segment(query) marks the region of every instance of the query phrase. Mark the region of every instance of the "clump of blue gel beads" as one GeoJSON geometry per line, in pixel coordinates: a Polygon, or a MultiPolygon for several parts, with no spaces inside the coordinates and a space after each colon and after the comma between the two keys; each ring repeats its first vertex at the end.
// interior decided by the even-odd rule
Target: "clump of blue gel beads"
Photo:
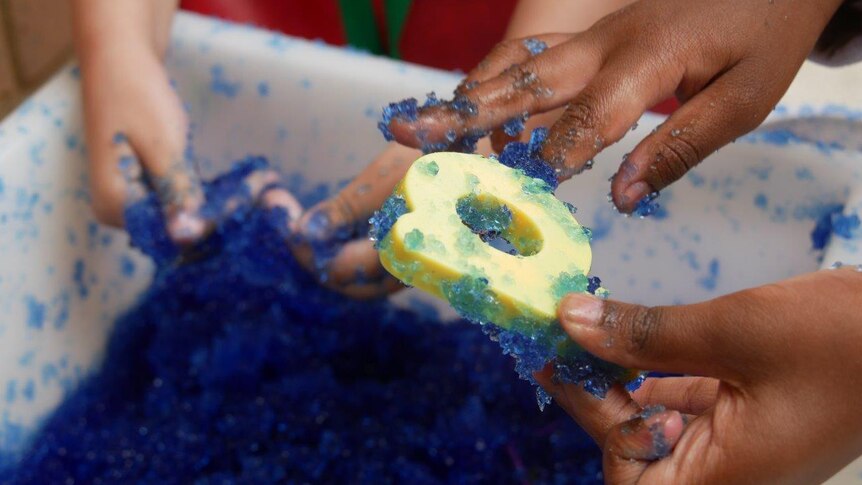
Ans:
{"type": "MultiPolygon", "coordinates": [[[[356,302],[321,287],[293,258],[282,234],[283,212],[253,208],[221,221],[202,257],[180,264],[163,251],[159,203],[152,197],[128,208],[128,222],[136,245],[153,257],[157,267],[154,280],[139,302],[116,322],[100,367],[92,372],[44,423],[14,467],[0,468],[0,483],[29,484],[187,483],[191,484],[254,483],[601,483],[601,456],[591,439],[557,406],[539,413],[529,384],[515,377],[510,359],[474,325],[460,321],[442,325],[431,307],[416,304],[410,311],[384,301],[356,302]]],[[[516,334],[500,333],[495,335],[508,349],[532,349],[536,344],[516,334]]],[[[296,194],[307,208],[328,194],[310,190],[296,194]]],[[[241,180],[242,164],[219,181],[241,180]]]]}
{"type": "Polygon", "coordinates": [[[518,135],[523,131],[525,127],[525,123],[529,115],[524,114],[524,115],[517,117],[511,119],[504,123],[502,127],[505,134],[511,137],[514,137],[518,135]]]}
{"type": "Polygon", "coordinates": [[[484,199],[471,195],[458,201],[456,205],[456,211],[465,225],[481,237],[485,241],[498,236],[509,228],[513,219],[512,211],[504,204],[497,204],[492,201],[484,199]]]}
{"type": "Polygon", "coordinates": [[[656,200],[660,194],[660,193],[656,191],[649,194],[639,201],[632,213],[632,215],[642,218],[661,214],[661,205],[656,200]]]}
{"type": "Polygon", "coordinates": [[[409,98],[395,103],[391,103],[383,108],[382,119],[378,124],[378,128],[381,132],[387,141],[393,141],[395,138],[388,126],[393,119],[398,119],[406,121],[415,121],[418,117],[418,101],[414,98],[409,98]]]}
{"type": "Polygon", "coordinates": [[[531,55],[538,55],[545,51],[548,47],[545,42],[534,38],[528,38],[523,41],[524,47],[529,51],[531,55]]]}
{"type": "Polygon", "coordinates": [[[397,196],[392,196],[387,198],[380,210],[376,211],[369,220],[370,226],[369,236],[375,243],[375,247],[379,248],[380,242],[384,239],[400,216],[408,212],[406,202],[403,197],[397,196]]]}
{"type": "MultiPolygon", "coordinates": [[[[480,275],[467,275],[455,281],[441,286],[443,296],[461,316],[480,326],[491,339],[498,342],[504,354],[512,356],[515,361],[515,370],[521,378],[535,386],[538,405],[542,410],[552,400],[534,378],[534,373],[541,371],[548,363],[553,362],[553,380],[582,385],[584,389],[598,397],[604,397],[609,389],[622,378],[626,371],[617,366],[603,361],[577,348],[558,325],[538,326],[527,320],[513,322],[512,329],[504,329],[494,324],[496,313],[500,305],[488,287],[488,280],[480,275]]],[[[566,292],[583,292],[590,286],[589,279],[584,276],[577,287],[571,285],[569,281],[563,282],[566,292]]],[[[632,389],[636,389],[641,380],[637,379],[628,383],[632,389]]]]}
{"type": "MultiPolygon", "coordinates": [[[[429,92],[422,106],[418,106],[418,100],[411,98],[387,105],[383,110],[381,120],[378,124],[379,129],[387,141],[394,141],[394,136],[389,127],[392,120],[417,121],[419,110],[434,107],[443,107],[455,112],[463,117],[471,117],[478,114],[478,107],[463,94],[458,94],[450,101],[439,99],[435,92],[429,92]]],[[[467,153],[475,152],[478,140],[487,135],[489,131],[479,130],[470,130],[459,134],[454,131],[447,132],[444,138],[437,141],[429,141],[427,132],[419,129],[416,134],[417,140],[424,154],[443,151],[453,151],[467,153]]]]}
{"type": "Polygon", "coordinates": [[[499,157],[499,162],[509,167],[521,170],[528,176],[544,181],[554,191],[559,184],[554,170],[541,156],[541,148],[548,134],[547,128],[540,127],[533,130],[528,143],[518,142],[511,142],[506,145],[499,157]]]}
{"type": "Polygon", "coordinates": [[[816,250],[821,250],[826,248],[833,235],[847,239],[851,239],[862,224],[858,215],[854,213],[848,214],[844,214],[844,206],[840,204],[833,204],[825,207],[822,214],[817,220],[814,228],[811,233],[812,246],[816,250]]]}

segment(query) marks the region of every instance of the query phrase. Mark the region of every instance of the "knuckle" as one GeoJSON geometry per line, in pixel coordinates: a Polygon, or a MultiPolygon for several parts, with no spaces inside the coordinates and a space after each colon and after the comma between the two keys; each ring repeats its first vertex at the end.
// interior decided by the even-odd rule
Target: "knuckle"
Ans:
{"type": "Polygon", "coordinates": [[[623,307],[619,305],[613,305],[608,312],[607,320],[612,328],[624,340],[623,344],[628,352],[635,354],[642,354],[652,346],[663,320],[663,310],[659,307],[649,307],[636,305],[623,307]]]}
{"type": "MultiPolygon", "coordinates": [[[[579,128],[583,131],[594,131],[598,123],[598,107],[600,103],[599,97],[587,89],[579,94],[575,100],[570,103],[561,118],[561,123],[576,130],[579,128]]],[[[579,133],[573,133],[574,137],[579,133]]]]}
{"type": "MultiPolygon", "coordinates": [[[[518,39],[509,39],[500,42],[493,47],[486,59],[490,63],[497,63],[507,61],[514,61],[519,57],[518,55],[522,49],[522,40],[518,39]]],[[[487,63],[485,67],[488,67],[487,63]]]]}
{"type": "Polygon", "coordinates": [[[570,103],[552,128],[544,148],[544,155],[552,164],[561,165],[565,163],[567,154],[574,148],[583,145],[593,150],[597,139],[596,135],[598,122],[597,109],[598,98],[587,92],[582,92],[575,100],[570,103]]]}
{"type": "Polygon", "coordinates": [[[629,342],[631,346],[631,350],[640,353],[650,348],[657,332],[658,332],[662,316],[661,309],[657,307],[636,307],[633,317],[630,321],[629,336],[629,342]]]}
{"type": "Polygon", "coordinates": [[[747,86],[737,90],[735,102],[737,107],[737,111],[742,116],[735,123],[743,133],[753,130],[763,122],[772,110],[774,104],[767,101],[760,92],[753,90],[751,87],[747,86]]]}
{"type": "Polygon", "coordinates": [[[689,140],[685,133],[680,134],[661,141],[657,145],[655,160],[651,172],[654,172],[657,179],[653,185],[657,190],[680,178],[699,163],[703,157],[702,150],[696,142],[689,140]]]}

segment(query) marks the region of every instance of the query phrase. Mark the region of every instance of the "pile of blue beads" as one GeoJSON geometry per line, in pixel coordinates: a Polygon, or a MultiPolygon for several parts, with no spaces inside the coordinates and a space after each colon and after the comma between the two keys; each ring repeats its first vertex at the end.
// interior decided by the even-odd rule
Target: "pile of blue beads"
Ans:
{"type": "MultiPolygon", "coordinates": [[[[597,447],[556,405],[539,412],[531,385],[517,377],[511,360],[482,332],[483,328],[504,346],[522,345],[514,336],[461,321],[442,325],[432,308],[416,303],[413,310],[398,309],[386,301],[354,302],[323,288],[295,262],[284,240],[285,214],[247,206],[225,220],[193,255],[179,254],[166,239],[156,201],[148,198],[129,209],[127,221],[135,243],[158,264],[154,281],[135,307],[118,319],[101,367],[83,382],[46,421],[16,466],[0,470],[0,483],[27,484],[190,483],[194,484],[251,483],[601,483],[601,459],[597,447]]],[[[266,162],[250,158],[207,188],[213,205],[241,188],[242,175],[266,162]]],[[[306,206],[327,196],[325,189],[293,184],[306,206]]]]}

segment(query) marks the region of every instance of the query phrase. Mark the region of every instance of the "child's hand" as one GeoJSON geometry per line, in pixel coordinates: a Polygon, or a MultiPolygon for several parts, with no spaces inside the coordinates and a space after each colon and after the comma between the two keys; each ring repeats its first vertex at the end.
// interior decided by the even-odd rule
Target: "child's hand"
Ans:
{"type": "Polygon", "coordinates": [[[333,197],[314,206],[292,224],[291,230],[295,234],[290,243],[298,260],[310,271],[318,276],[322,284],[355,298],[370,298],[385,295],[403,287],[383,269],[377,252],[366,235],[370,217],[383,203],[414,161],[422,155],[420,151],[392,143],[349,184],[333,197]]]}
{"type": "Polygon", "coordinates": [[[572,294],[562,300],[559,311],[560,323],[573,340],[598,357],[631,368],[647,369],[703,377],[651,378],[631,396],[618,385],[601,401],[577,386],[552,382],[545,371],[536,378],[604,450],[604,475],[608,484],[722,483],[819,483],[862,454],[862,415],[859,411],[859,400],[862,395],[862,316],[862,274],[853,268],[814,273],[694,305],[650,308],[572,294]],[[643,413],[646,406],[664,406],[667,410],[651,409],[643,413]]]}
{"type": "Polygon", "coordinates": [[[146,186],[156,192],[165,212],[168,232],[174,241],[181,244],[191,242],[203,236],[205,222],[195,215],[203,201],[200,182],[190,161],[185,158],[187,120],[179,98],[169,85],[167,75],[160,61],[153,53],[129,48],[118,48],[82,66],[82,70],[93,207],[97,218],[104,223],[121,226],[124,207],[136,198],[136,191],[146,186]]]}
{"type": "Polygon", "coordinates": [[[622,164],[611,185],[614,202],[620,210],[630,212],[645,195],[671,184],[715,150],[757,126],[779,101],[841,0],[788,1],[716,0],[641,0],[603,19],[585,33],[537,36],[551,47],[539,55],[532,55],[519,39],[500,44],[458,89],[477,109],[459,111],[444,105],[421,110],[417,121],[394,118],[389,127],[398,141],[411,146],[443,142],[450,138],[498,129],[510,119],[567,106],[565,113],[553,126],[543,153],[564,180],[576,173],[604,147],[619,140],[631,128],[647,108],[675,93],[685,104],[654,133],[646,137],[622,164]]]}
{"type": "Polygon", "coordinates": [[[181,102],[170,85],[162,60],[167,45],[171,19],[176,2],[172,0],[145,2],[105,0],[91,1],[75,1],[76,45],[81,65],[93,209],[98,219],[105,224],[122,225],[124,208],[145,190],[155,189],[166,215],[168,233],[176,243],[187,244],[201,237],[206,230],[206,223],[196,214],[203,201],[200,182],[185,153],[188,124],[181,102]]]}

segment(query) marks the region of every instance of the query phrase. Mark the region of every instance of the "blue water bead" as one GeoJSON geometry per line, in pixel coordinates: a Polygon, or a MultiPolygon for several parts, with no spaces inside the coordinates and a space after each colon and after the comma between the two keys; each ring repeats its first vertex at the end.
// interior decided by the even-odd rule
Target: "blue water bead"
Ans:
{"type": "Polygon", "coordinates": [[[513,118],[504,123],[502,128],[503,128],[504,133],[511,137],[514,137],[518,135],[524,130],[527,117],[527,114],[522,116],[513,118]]]}
{"type": "Polygon", "coordinates": [[[823,212],[817,220],[811,234],[812,245],[815,250],[821,250],[825,248],[831,239],[833,231],[833,218],[842,214],[844,209],[843,204],[835,204],[824,207],[823,212]]]}
{"type": "Polygon", "coordinates": [[[534,130],[528,143],[516,142],[512,142],[508,143],[499,157],[499,161],[504,165],[521,170],[528,176],[542,180],[554,191],[558,184],[554,169],[546,162],[541,157],[540,151],[543,142],[547,134],[547,130],[543,128],[539,128],[534,130]]]}
{"type": "Polygon", "coordinates": [[[464,95],[460,94],[455,96],[449,104],[450,107],[455,111],[467,117],[472,117],[478,115],[478,109],[477,105],[464,95]]]}
{"type": "Polygon", "coordinates": [[[649,194],[639,201],[632,213],[632,214],[641,218],[645,218],[658,213],[661,206],[655,200],[659,197],[660,193],[656,191],[649,194]]]}
{"type": "Polygon", "coordinates": [[[159,265],[176,259],[180,251],[167,234],[161,229],[165,227],[166,222],[158,200],[154,193],[125,208],[124,217],[126,229],[130,236],[132,246],[138,249],[159,265]]]}
{"type": "Polygon", "coordinates": [[[508,206],[482,200],[477,198],[474,194],[459,200],[456,205],[456,211],[463,223],[475,233],[483,237],[483,239],[496,236],[502,233],[508,229],[512,223],[513,217],[512,213],[508,206]]]}
{"type": "Polygon", "coordinates": [[[427,93],[425,102],[423,104],[422,108],[434,107],[445,103],[443,100],[439,99],[434,91],[427,93]]]}
{"type": "Polygon", "coordinates": [[[384,203],[380,210],[376,211],[370,219],[370,229],[369,236],[375,243],[375,247],[379,248],[382,240],[386,237],[397,220],[402,215],[408,212],[406,202],[403,197],[396,195],[391,195],[384,203]]]}
{"type": "Polygon", "coordinates": [[[832,229],[834,234],[845,239],[849,239],[853,237],[855,232],[860,226],[860,219],[856,213],[850,214],[836,213],[832,215],[832,229]]]}
{"type": "Polygon", "coordinates": [[[489,288],[489,280],[481,275],[466,275],[454,281],[447,281],[441,284],[441,291],[447,302],[463,317],[473,322],[481,324],[492,322],[496,319],[500,306],[499,302],[489,288]]]}
{"type": "Polygon", "coordinates": [[[418,118],[418,101],[414,98],[409,98],[395,103],[391,103],[382,109],[382,119],[378,124],[378,128],[381,132],[387,141],[394,141],[394,136],[389,128],[389,124],[393,119],[397,119],[405,121],[416,121],[418,118]]]}
{"type": "Polygon", "coordinates": [[[534,38],[528,38],[523,41],[524,47],[529,51],[531,55],[538,55],[545,51],[548,47],[545,42],[534,38]]]}
{"type": "Polygon", "coordinates": [[[587,291],[592,294],[596,294],[594,293],[600,288],[602,283],[600,278],[597,276],[593,276],[588,278],[588,284],[587,291]]]}
{"type": "Polygon", "coordinates": [[[548,136],[549,132],[548,128],[544,127],[536,127],[531,133],[530,138],[528,142],[529,147],[528,147],[531,153],[537,153],[542,147],[544,143],[548,136]]]}
{"type": "MultiPolygon", "coordinates": [[[[477,148],[478,141],[488,135],[486,131],[472,131],[464,134],[447,147],[447,150],[462,153],[474,153],[477,148]]],[[[427,153],[431,152],[423,149],[427,153]]]]}

